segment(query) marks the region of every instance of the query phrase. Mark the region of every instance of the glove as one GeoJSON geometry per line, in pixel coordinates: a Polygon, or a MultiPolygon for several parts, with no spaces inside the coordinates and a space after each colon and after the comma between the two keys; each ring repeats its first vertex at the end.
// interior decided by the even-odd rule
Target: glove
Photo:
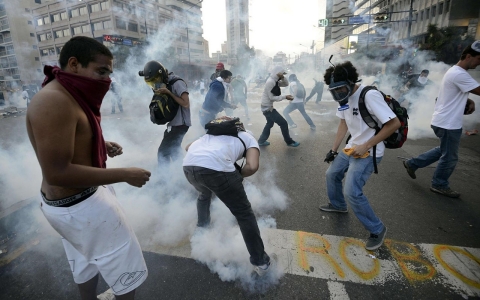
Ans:
{"type": "Polygon", "coordinates": [[[325,160],[323,161],[329,163],[333,161],[338,154],[339,153],[332,150],[330,150],[327,154],[325,160]]]}

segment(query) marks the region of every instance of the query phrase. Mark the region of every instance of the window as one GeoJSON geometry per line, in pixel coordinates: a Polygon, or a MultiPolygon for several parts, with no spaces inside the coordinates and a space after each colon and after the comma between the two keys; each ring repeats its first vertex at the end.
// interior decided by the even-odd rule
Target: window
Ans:
{"type": "Polygon", "coordinates": [[[36,20],[37,26],[40,26],[44,24],[43,22],[43,18],[40,18],[36,20]]]}
{"type": "Polygon", "coordinates": [[[39,57],[35,57],[35,61],[39,61],[39,57]]]}
{"type": "Polygon", "coordinates": [[[68,17],[67,12],[63,12],[59,15],[61,15],[61,19],[64,20],[68,19],[68,17]]]}
{"type": "Polygon", "coordinates": [[[50,24],[50,17],[48,16],[44,17],[43,20],[44,24],[50,24]]]}
{"type": "Polygon", "coordinates": [[[95,31],[104,29],[103,28],[103,22],[96,22],[98,23],[93,23],[93,30],[95,31]]]}
{"type": "Polygon", "coordinates": [[[449,12],[450,4],[451,1],[449,0],[447,0],[445,4],[445,13],[449,12]]]}
{"type": "Polygon", "coordinates": [[[62,50],[63,46],[58,47],[56,48],[57,52],[57,54],[60,54],[61,50],[62,50]]]}
{"type": "Polygon", "coordinates": [[[420,21],[423,21],[424,16],[424,12],[423,9],[420,13],[420,21]]]}
{"type": "Polygon", "coordinates": [[[443,2],[439,4],[438,14],[441,15],[443,13],[443,9],[444,3],[443,2]]]}
{"type": "Polygon", "coordinates": [[[79,34],[83,33],[82,32],[82,30],[81,26],[77,26],[79,27],[73,27],[73,31],[74,35],[79,34]]]}
{"type": "Polygon", "coordinates": [[[63,30],[63,34],[66,38],[66,36],[70,36],[71,34],[70,29],[65,29],[63,30]]]}
{"type": "Polygon", "coordinates": [[[32,21],[27,21],[27,24],[32,25],[32,21]]]}
{"type": "Polygon", "coordinates": [[[25,12],[30,12],[30,9],[26,8],[25,7],[25,12]]]}
{"type": "Polygon", "coordinates": [[[33,37],[36,35],[34,33],[30,33],[30,36],[33,37]]]}
{"type": "Polygon", "coordinates": [[[58,14],[55,14],[51,17],[53,17],[53,22],[57,22],[61,20],[61,18],[60,13],[56,13],[58,14]]]}
{"type": "Polygon", "coordinates": [[[436,6],[432,6],[431,16],[432,18],[436,16],[436,6]]]}
{"type": "Polygon", "coordinates": [[[104,21],[103,23],[103,27],[104,29],[108,29],[113,28],[112,26],[112,22],[110,21],[104,21]]]}
{"type": "Polygon", "coordinates": [[[86,6],[82,7],[80,7],[79,10],[80,15],[84,15],[88,14],[88,11],[86,6]]]}
{"type": "Polygon", "coordinates": [[[46,41],[46,35],[45,33],[43,34],[39,34],[37,37],[38,41],[46,41]]]}
{"type": "Polygon", "coordinates": [[[63,37],[63,31],[61,30],[57,30],[59,31],[55,31],[54,34],[55,38],[59,38],[63,37]]]}
{"type": "Polygon", "coordinates": [[[128,30],[134,32],[138,32],[138,25],[134,23],[129,22],[128,25],[128,30]]]}
{"type": "Polygon", "coordinates": [[[13,45],[9,45],[6,47],[7,53],[7,55],[11,54],[15,54],[13,45]]]}
{"type": "Polygon", "coordinates": [[[85,32],[90,32],[91,30],[91,26],[89,25],[83,25],[82,28],[82,32],[87,33],[85,32]]]}
{"type": "Polygon", "coordinates": [[[41,57],[42,56],[48,56],[48,50],[47,49],[44,49],[40,50],[41,57]]]}
{"type": "Polygon", "coordinates": [[[430,8],[427,8],[425,14],[425,19],[429,19],[430,17],[430,8]]]}
{"type": "Polygon", "coordinates": [[[127,26],[125,21],[120,19],[116,19],[116,28],[126,30],[126,26],[127,26]]]}
{"type": "Polygon", "coordinates": [[[33,49],[37,49],[38,48],[37,45],[33,45],[33,47],[32,45],[33,49]]]}
{"type": "Polygon", "coordinates": [[[79,16],[79,9],[77,8],[75,9],[70,10],[70,14],[72,18],[75,17],[79,16]]]}
{"type": "Polygon", "coordinates": [[[100,7],[100,3],[98,3],[90,5],[90,8],[92,13],[95,12],[99,12],[101,10],[100,7]]]}
{"type": "Polygon", "coordinates": [[[148,33],[146,31],[146,27],[142,25],[140,25],[140,33],[144,34],[148,33]]]}
{"type": "Polygon", "coordinates": [[[109,1],[105,1],[100,3],[101,7],[101,10],[106,10],[110,8],[110,4],[109,1]]]}

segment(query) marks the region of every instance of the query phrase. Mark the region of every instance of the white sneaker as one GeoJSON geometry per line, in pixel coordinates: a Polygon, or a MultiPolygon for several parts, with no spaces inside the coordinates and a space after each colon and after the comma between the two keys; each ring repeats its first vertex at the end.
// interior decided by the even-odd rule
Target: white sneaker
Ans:
{"type": "Polygon", "coordinates": [[[102,300],[115,300],[116,298],[114,294],[112,289],[110,288],[101,294],[97,296],[97,299],[102,300]]]}
{"type": "Polygon", "coordinates": [[[270,260],[266,269],[264,269],[259,266],[255,266],[254,271],[261,277],[268,273],[271,269],[276,267],[277,260],[277,256],[275,253],[271,253],[273,254],[270,254],[270,260]]]}

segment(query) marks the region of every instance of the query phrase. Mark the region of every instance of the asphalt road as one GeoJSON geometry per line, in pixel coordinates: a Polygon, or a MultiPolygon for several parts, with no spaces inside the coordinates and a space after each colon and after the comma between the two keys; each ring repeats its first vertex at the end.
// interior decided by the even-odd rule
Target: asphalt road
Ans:
{"type": "MultiPolygon", "coordinates": [[[[338,121],[335,116],[335,102],[324,101],[319,104],[309,102],[306,107],[318,129],[312,132],[298,111],[291,114],[299,128],[291,130],[292,137],[302,144],[297,148],[286,147],[277,125],[269,138],[271,146],[261,148],[261,167],[258,173],[246,180],[247,192],[262,223],[261,228],[267,251],[278,253],[280,274],[276,278],[258,279],[240,274],[228,279],[214,267],[208,266],[191,241],[195,220],[183,220],[194,215],[194,193],[190,193],[192,199],[181,200],[187,213],[167,222],[177,225],[174,231],[163,223],[168,214],[151,219],[145,214],[141,223],[138,217],[144,191],[121,184],[115,186],[122,194],[143,194],[134,199],[119,198],[126,207],[143,248],[149,272],[148,280],[137,290],[137,299],[445,299],[480,299],[480,184],[480,136],[463,136],[460,148],[460,160],[451,179],[451,186],[462,193],[461,199],[452,199],[432,193],[429,189],[433,167],[417,171],[417,180],[412,180],[406,173],[400,158],[415,156],[439,144],[436,138],[411,139],[400,149],[386,151],[377,175],[373,174],[364,189],[375,211],[388,227],[387,243],[375,252],[363,251],[363,241],[369,236],[352,212],[339,215],[319,211],[318,206],[327,202],[324,174],[328,167],[323,161],[332,144],[338,121]]],[[[29,199],[19,199],[7,207],[0,206],[0,299],[79,299],[59,236],[49,228],[38,208],[38,201],[33,193],[29,199]]],[[[155,149],[160,141],[163,128],[152,125],[137,131],[131,129],[144,123],[143,111],[127,105],[123,115],[104,115],[102,122],[105,133],[116,129],[115,140],[121,144],[123,139],[145,151],[142,155],[126,156],[129,161],[144,167],[155,165],[155,149]]],[[[24,114],[0,120],[0,146],[9,153],[25,143],[24,114]]],[[[251,118],[246,127],[258,137],[264,125],[258,102],[249,100],[251,118]]],[[[166,211],[171,209],[173,200],[166,199],[171,191],[159,190],[157,204],[166,211]]],[[[192,128],[184,139],[184,145],[202,132],[192,128]]],[[[219,244],[227,248],[238,242],[238,233],[233,244],[227,237],[219,244]]],[[[7,202],[5,189],[9,187],[2,186],[0,202],[7,202]]],[[[99,294],[108,288],[102,280],[98,288],[99,294]]],[[[187,189],[176,181],[174,189],[187,189]]],[[[287,103],[276,104],[280,113],[287,103]]],[[[193,112],[194,126],[199,121],[193,112]]],[[[241,106],[237,112],[244,119],[241,106]]],[[[232,261],[236,259],[237,252],[231,254],[232,261]]],[[[155,190],[155,186],[150,186],[145,191],[155,190]]]]}

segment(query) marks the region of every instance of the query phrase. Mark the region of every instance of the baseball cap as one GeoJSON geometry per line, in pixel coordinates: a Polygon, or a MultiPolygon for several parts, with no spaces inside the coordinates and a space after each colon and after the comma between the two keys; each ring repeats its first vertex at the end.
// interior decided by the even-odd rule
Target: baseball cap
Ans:
{"type": "Polygon", "coordinates": [[[217,62],[216,68],[217,70],[222,69],[224,69],[225,68],[223,63],[219,62],[218,64],[217,62]]]}

